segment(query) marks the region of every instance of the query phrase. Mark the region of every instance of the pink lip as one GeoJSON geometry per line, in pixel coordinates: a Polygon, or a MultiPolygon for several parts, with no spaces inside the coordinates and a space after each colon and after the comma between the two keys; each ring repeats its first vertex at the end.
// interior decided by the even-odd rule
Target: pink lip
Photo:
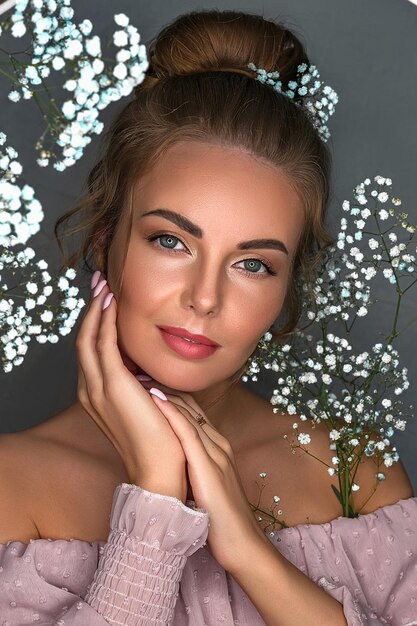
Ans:
{"type": "Polygon", "coordinates": [[[201,343],[192,343],[181,336],[176,334],[172,334],[161,327],[159,329],[162,337],[167,345],[176,353],[186,358],[197,359],[202,359],[210,356],[218,349],[219,345],[209,345],[201,343]]]}
{"type": "Polygon", "coordinates": [[[160,326],[159,328],[164,331],[169,333],[172,335],[192,340],[201,344],[209,346],[218,346],[220,345],[208,338],[203,335],[195,334],[191,333],[185,329],[180,327],[160,326]]]}

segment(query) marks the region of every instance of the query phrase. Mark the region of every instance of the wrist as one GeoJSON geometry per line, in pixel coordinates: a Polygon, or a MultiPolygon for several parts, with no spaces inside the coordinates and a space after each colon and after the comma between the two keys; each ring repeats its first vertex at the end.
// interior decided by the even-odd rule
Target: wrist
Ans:
{"type": "Polygon", "coordinates": [[[143,477],[135,476],[131,478],[131,483],[136,485],[149,492],[176,498],[185,504],[186,498],[186,493],[187,489],[186,484],[182,485],[172,485],[168,483],[168,481],[160,479],[154,477],[149,479],[143,477]]]}
{"type": "Polygon", "coordinates": [[[243,540],[235,543],[235,548],[233,556],[230,562],[223,566],[236,580],[242,576],[249,574],[254,563],[260,558],[268,559],[271,552],[275,555],[277,551],[263,531],[258,527],[255,531],[250,533],[243,538],[243,540]]]}

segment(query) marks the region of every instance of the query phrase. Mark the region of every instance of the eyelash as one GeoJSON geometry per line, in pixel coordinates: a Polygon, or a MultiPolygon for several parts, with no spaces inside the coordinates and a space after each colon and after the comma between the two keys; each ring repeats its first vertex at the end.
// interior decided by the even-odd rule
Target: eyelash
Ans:
{"type": "MultiPolygon", "coordinates": [[[[184,243],[177,236],[171,235],[165,232],[164,233],[156,234],[146,237],[147,240],[151,243],[162,237],[166,236],[171,237],[181,243],[185,247],[186,247],[184,243]]],[[[258,261],[263,264],[267,271],[266,273],[273,276],[277,275],[277,274],[269,263],[263,260],[256,258],[251,258],[249,259],[245,259],[242,261],[248,261],[253,260],[258,261]]],[[[256,277],[257,278],[265,274],[265,272],[251,272],[247,270],[240,268],[246,274],[252,277],[256,277]]],[[[159,244],[158,246],[166,251],[170,254],[176,254],[177,250],[167,248],[159,244]]]]}

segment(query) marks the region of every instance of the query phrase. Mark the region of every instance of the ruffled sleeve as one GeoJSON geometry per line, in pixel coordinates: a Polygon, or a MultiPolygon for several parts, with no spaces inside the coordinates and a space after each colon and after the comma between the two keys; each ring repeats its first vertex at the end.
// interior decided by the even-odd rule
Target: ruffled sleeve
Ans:
{"type": "Polygon", "coordinates": [[[351,592],[346,585],[338,585],[331,583],[323,576],[316,583],[323,588],[343,606],[343,610],[348,626],[366,626],[371,623],[374,626],[382,626],[390,623],[382,617],[378,617],[374,610],[371,609],[363,599],[359,601],[353,597],[351,592]]]}
{"type": "Polygon", "coordinates": [[[51,626],[135,626],[172,624],[174,609],[179,593],[179,585],[187,558],[205,544],[208,534],[209,519],[206,510],[187,507],[177,498],[149,492],[136,485],[123,483],[116,488],[110,518],[110,530],[107,542],[88,542],[76,540],[32,540],[29,544],[13,541],[0,545],[0,612],[2,624],[13,626],[24,624],[39,623],[51,626]]]}
{"type": "Polygon", "coordinates": [[[202,510],[189,508],[176,498],[153,493],[136,486],[124,483],[117,487],[112,507],[109,539],[99,561],[99,565],[85,599],[93,608],[104,616],[110,624],[123,624],[135,626],[152,623],[157,624],[171,623],[174,615],[174,609],[179,591],[179,584],[187,558],[205,544],[208,534],[208,513],[202,510]]]}
{"type": "Polygon", "coordinates": [[[413,497],[380,508],[370,513],[353,518],[340,517],[328,523],[322,524],[302,525],[278,531],[271,540],[282,554],[328,593],[342,604],[348,626],[417,626],[417,498],[413,497]]]}

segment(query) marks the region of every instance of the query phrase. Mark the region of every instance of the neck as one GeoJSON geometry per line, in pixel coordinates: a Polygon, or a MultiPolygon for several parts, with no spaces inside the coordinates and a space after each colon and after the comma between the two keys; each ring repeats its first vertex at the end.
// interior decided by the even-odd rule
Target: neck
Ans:
{"type": "Polygon", "coordinates": [[[197,403],[203,410],[212,424],[220,433],[224,434],[233,420],[234,410],[237,399],[241,392],[242,384],[239,378],[234,377],[218,383],[207,389],[191,393],[197,403]]]}

